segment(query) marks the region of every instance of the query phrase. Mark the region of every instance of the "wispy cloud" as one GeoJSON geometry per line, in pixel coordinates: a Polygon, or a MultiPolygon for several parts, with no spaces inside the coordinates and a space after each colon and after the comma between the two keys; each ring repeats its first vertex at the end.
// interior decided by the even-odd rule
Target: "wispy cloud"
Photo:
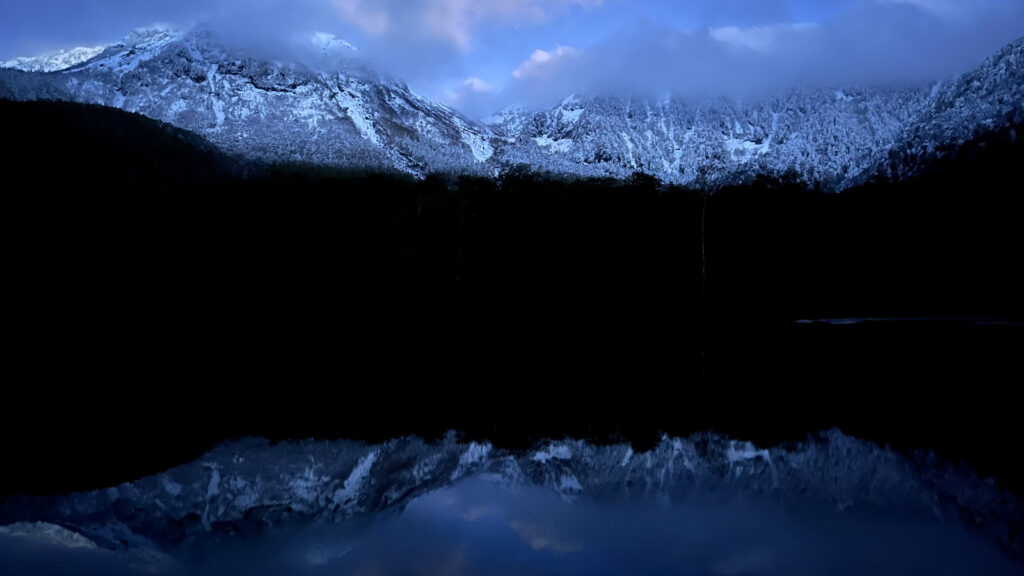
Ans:
{"type": "Polygon", "coordinates": [[[972,68],[1011,39],[1024,35],[1024,3],[986,3],[984,8],[969,9],[969,16],[953,16],[941,8],[946,0],[871,0],[857,3],[832,20],[821,23],[782,23],[770,25],[730,26],[676,29],[648,20],[637,21],[587,50],[535,51],[528,60],[510,73],[510,80],[495,104],[523,103],[528,106],[551,105],[570,93],[605,92],[652,94],[757,96],[802,85],[837,86],[919,83],[940,79],[972,68]]]}
{"type": "Polygon", "coordinates": [[[513,77],[519,80],[551,74],[564,60],[582,57],[582,52],[574,48],[566,46],[558,46],[551,52],[540,49],[534,51],[528,59],[512,72],[513,77]]]}
{"type": "Polygon", "coordinates": [[[543,23],[551,17],[573,7],[592,8],[600,6],[604,0],[369,0],[333,0],[342,18],[357,25],[366,33],[378,35],[394,32],[403,34],[428,35],[450,43],[461,50],[469,50],[480,26],[497,22],[509,25],[524,23],[538,25],[543,23]]]}

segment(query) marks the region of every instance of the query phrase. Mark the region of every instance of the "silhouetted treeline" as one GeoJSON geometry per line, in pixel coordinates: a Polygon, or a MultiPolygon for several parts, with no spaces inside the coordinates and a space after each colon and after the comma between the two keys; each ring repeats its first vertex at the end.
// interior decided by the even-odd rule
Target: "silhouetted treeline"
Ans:
{"type": "Polygon", "coordinates": [[[5,452],[11,462],[34,461],[33,476],[5,480],[25,489],[72,462],[84,486],[154,471],[191,457],[217,440],[236,435],[389,437],[409,433],[440,435],[452,427],[514,447],[562,434],[650,443],[662,432],[681,434],[710,428],[771,444],[833,426],[898,447],[939,447],[1012,477],[998,462],[999,438],[1018,432],[1015,417],[999,391],[1018,370],[1020,327],[979,327],[956,321],[908,325],[833,327],[795,325],[797,319],[872,316],[986,316],[1020,319],[1021,198],[1017,190],[1022,144],[1008,131],[971,144],[920,179],[900,184],[874,183],[836,196],[791,182],[762,180],[707,196],[638,175],[629,181],[557,180],[517,170],[498,179],[402,178],[299,165],[253,166],[224,156],[193,135],[140,117],[106,109],[66,104],[0,102],[0,119],[14,151],[6,160],[8,329],[23,384],[8,386],[3,410],[31,417],[42,428],[67,436],[59,443],[18,441],[16,420],[3,415],[5,452]],[[127,433],[150,453],[127,463],[117,447],[127,433]],[[952,399],[934,391],[943,378],[972,391],[952,399]],[[60,455],[45,466],[33,459],[44,448],[60,455]],[[607,381],[615,392],[610,397],[595,390],[607,381]],[[270,394],[255,385],[269,379],[270,394]]]}

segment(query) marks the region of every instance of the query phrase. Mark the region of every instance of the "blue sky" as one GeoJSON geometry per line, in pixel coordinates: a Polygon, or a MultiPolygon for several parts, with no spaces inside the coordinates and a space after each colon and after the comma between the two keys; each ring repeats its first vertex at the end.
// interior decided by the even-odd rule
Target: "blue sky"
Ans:
{"type": "Polygon", "coordinates": [[[286,37],[303,32],[326,31],[350,40],[385,72],[403,78],[416,90],[478,116],[510,103],[542,105],[579,91],[683,92],[720,93],[741,96],[808,83],[839,85],[862,83],[920,82],[959,72],[977,64],[1002,45],[1024,34],[1024,0],[358,0],[0,0],[0,58],[31,55],[56,49],[116,41],[134,28],[161,21],[184,26],[197,21],[210,21],[236,38],[286,37]]]}

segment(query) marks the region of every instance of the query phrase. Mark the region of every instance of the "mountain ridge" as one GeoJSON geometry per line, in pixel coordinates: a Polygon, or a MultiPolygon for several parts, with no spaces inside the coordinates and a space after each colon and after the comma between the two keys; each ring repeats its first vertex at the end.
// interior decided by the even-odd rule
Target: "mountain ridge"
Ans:
{"type": "MultiPolygon", "coordinates": [[[[317,33],[306,39],[312,58],[285,63],[262,59],[226,44],[203,26],[184,32],[165,27],[137,30],[121,42],[58,71],[0,70],[0,97],[16,100],[63,100],[104,105],[142,114],[200,134],[230,153],[259,161],[309,163],[412,174],[499,175],[518,166],[564,176],[627,178],[636,172],[650,174],[665,182],[711,190],[763,176],[789,178],[838,192],[877,177],[898,180],[917,173],[924,165],[979,133],[1021,122],[1024,87],[1024,39],[1017,40],[967,74],[931,85],[872,88],[804,88],[746,103],[728,99],[689,99],[670,96],[654,99],[574,94],[548,110],[507,109],[483,122],[472,121],[451,108],[418,95],[403,82],[378,75],[357,59],[357,49],[343,40],[317,33]]],[[[57,66],[37,63],[35,70],[57,66]]]]}

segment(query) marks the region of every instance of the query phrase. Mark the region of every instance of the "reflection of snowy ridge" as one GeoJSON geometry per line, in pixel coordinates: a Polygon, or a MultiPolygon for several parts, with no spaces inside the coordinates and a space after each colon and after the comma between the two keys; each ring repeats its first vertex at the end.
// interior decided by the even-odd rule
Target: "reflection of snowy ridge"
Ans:
{"type": "Polygon", "coordinates": [[[68,548],[96,548],[95,543],[82,535],[58,525],[42,522],[30,522],[28,523],[17,523],[6,526],[0,526],[0,535],[24,538],[40,542],[68,548]]]}
{"type": "Polygon", "coordinates": [[[533,451],[514,453],[477,443],[464,445],[449,439],[432,444],[410,437],[375,446],[349,441],[308,441],[276,444],[254,439],[223,444],[197,462],[151,477],[105,490],[59,497],[11,498],[0,508],[0,523],[41,522],[67,527],[103,548],[148,546],[162,552],[187,546],[211,534],[253,533],[311,521],[336,522],[384,511],[398,511],[417,498],[445,488],[465,477],[478,476],[511,488],[537,486],[556,491],[564,500],[625,501],[672,501],[698,492],[763,494],[782,501],[817,502],[840,512],[850,509],[902,510],[945,521],[962,522],[999,542],[1017,558],[1024,558],[1024,537],[1019,528],[1024,509],[1020,500],[967,472],[923,456],[914,460],[833,431],[818,439],[792,448],[759,449],[751,444],[706,434],[687,439],[667,438],[649,452],[636,453],[627,445],[596,446],[583,441],[547,442],[533,451]]]}

